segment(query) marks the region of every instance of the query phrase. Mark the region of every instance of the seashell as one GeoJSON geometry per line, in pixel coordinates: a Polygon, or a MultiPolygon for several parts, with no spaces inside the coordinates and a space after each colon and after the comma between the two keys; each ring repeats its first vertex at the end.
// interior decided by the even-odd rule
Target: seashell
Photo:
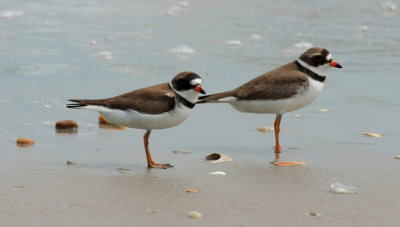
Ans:
{"type": "Polygon", "coordinates": [[[188,46],[184,45],[181,45],[179,46],[172,49],[171,48],[171,52],[177,55],[192,55],[196,53],[196,51],[192,48],[188,46]]]}
{"type": "Polygon", "coordinates": [[[106,51],[102,51],[104,52],[100,52],[99,55],[101,57],[106,60],[111,60],[113,59],[113,55],[112,52],[106,51]]]}
{"type": "Polygon", "coordinates": [[[91,40],[93,41],[90,41],[89,45],[92,46],[96,46],[97,45],[97,41],[95,40],[91,40]]]}
{"type": "Polygon", "coordinates": [[[339,183],[335,183],[331,185],[331,190],[336,193],[345,194],[353,194],[358,192],[358,188],[354,186],[344,185],[339,183]]]}
{"type": "Polygon", "coordinates": [[[308,212],[308,215],[318,217],[322,217],[322,215],[318,213],[314,212],[310,212],[309,214],[308,212]]]}
{"type": "Polygon", "coordinates": [[[78,128],[78,124],[75,121],[71,120],[62,120],[64,121],[59,121],[55,124],[56,132],[59,133],[77,133],[78,128]]]}
{"type": "Polygon", "coordinates": [[[78,164],[69,160],[67,160],[66,165],[75,165],[78,164]]]}
{"type": "Polygon", "coordinates": [[[196,211],[191,211],[188,216],[190,218],[199,219],[197,218],[202,218],[203,216],[200,212],[196,211]]]}
{"type": "Polygon", "coordinates": [[[263,39],[263,36],[258,34],[252,34],[251,37],[252,40],[255,41],[259,41],[263,39]]]}
{"type": "Polygon", "coordinates": [[[228,44],[226,45],[233,46],[241,46],[242,44],[243,43],[239,40],[232,40],[225,42],[228,44]]]}
{"type": "Polygon", "coordinates": [[[16,144],[17,142],[17,146],[24,147],[33,146],[34,144],[34,140],[25,138],[18,138],[16,144]]]}
{"type": "Polygon", "coordinates": [[[212,171],[214,172],[210,172],[209,175],[221,175],[225,176],[227,174],[225,172],[221,171],[212,171]]]}
{"type": "Polygon", "coordinates": [[[363,135],[371,137],[380,138],[384,135],[377,133],[366,132],[362,132],[363,135]]]}
{"type": "Polygon", "coordinates": [[[219,163],[231,161],[233,160],[229,157],[223,154],[215,153],[211,153],[213,154],[210,154],[206,156],[206,160],[215,160],[210,163],[219,163]]]}
{"type": "Polygon", "coordinates": [[[56,128],[60,129],[77,128],[78,128],[78,124],[75,121],[71,120],[65,120],[61,121],[58,121],[55,126],[56,128]]]}
{"type": "Polygon", "coordinates": [[[257,131],[266,133],[274,130],[274,128],[273,127],[265,126],[263,127],[261,127],[257,128],[257,131]]]}

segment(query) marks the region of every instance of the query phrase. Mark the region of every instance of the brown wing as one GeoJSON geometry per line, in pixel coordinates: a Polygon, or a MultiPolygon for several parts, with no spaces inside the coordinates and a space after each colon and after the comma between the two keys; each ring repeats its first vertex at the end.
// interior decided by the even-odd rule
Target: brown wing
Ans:
{"type": "Polygon", "coordinates": [[[275,100],[289,98],[295,95],[299,92],[304,88],[306,88],[309,84],[307,77],[305,74],[297,70],[296,71],[297,67],[293,62],[288,64],[269,72],[262,75],[248,82],[234,90],[235,92],[235,97],[239,100],[275,100]]]}
{"type": "MultiPolygon", "coordinates": [[[[142,113],[153,114],[160,114],[172,110],[175,106],[175,96],[174,92],[170,89],[167,83],[165,83],[149,87],[140,89],[124,94],[114,97],[105,99],[89,100],[88,99],[82,100],[69,100],[71,101],[78,102],[80,106],[93,105],[103,106],[112,109],[119,109],[126,110],[131,109],[142,113]]],[[[78,106],[72,106],[73,104],[69,107],[80,107],[78,106]]]]}

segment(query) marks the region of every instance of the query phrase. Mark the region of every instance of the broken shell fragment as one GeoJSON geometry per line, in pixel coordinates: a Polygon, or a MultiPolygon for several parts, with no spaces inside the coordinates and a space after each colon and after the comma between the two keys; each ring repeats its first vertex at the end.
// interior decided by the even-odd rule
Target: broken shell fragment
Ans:
{"type": "Polygon", "coordinates": [[[187,189],[186,192],[190,192],[195,193],[197,192],[197,189],[187,189]]]}
{"type": "Polygon", "coordinates": [[[334,193],[345,194],[353,194],[358,192],[358,188],[354,186],[345,185],[338,183],[333,183],[331,186],[331,191],[336,192],[334,193]]]}
{"type": "Polygon", "coordinates": [[[318,217],[322,217],[322,215],[318,213],[314,212],[310,212],[309,214],[308,212],[308,215],[318,217]]]}
{"type": "Polygon", "coordinates": [[[66,165],[75,165],[78,164],[69,160],[67,160],[66,165]]]}
{"type": "Polygon", "coordinates": [[[24,147],[33,146],[34,144],[34,140],[25,138],[18,138],[16,144],[17,142],[17,146],[24,147]]]}
{"type": "Polygon", "coordinates": [[[366,132],[362,132],[363,135],[371,137],[380,138],[383,136],[382,134],[378,133],[366,132]]]}
{"type": "Polygon", "coordinates": [[[176,154],[188,154],[192,152],[181,150],[173,150],[173,153],[176,154]]]}
{"type": "Polygon", "coordinates": [[[77,133],[78,128],[78,124],[75,121],[71,120],[65,120],[57,122],[55,126],[57,134],[58,133],[77,133]]]}
{"type": "Polygon", "coordinates": [[[209,175],[222,175],[222,176],[226,175],[226,173],[222,171],[212,171],[214,172],[210,172],[209,175]]]}
{"type": "Polygon", "coordinates": [[[270,162],[273,164],[277,166],[290,166],[305,165],[309,163],[302,161],[273,161],[275,162],[270,162]]]}
{"type": "Polygon", "coordinates": [[[257,128],[257,131],[266,133],[274,130],[274,128],[272,127],[264,126],[266,127],[261,127],[257,128]]]}
{"type": "Polygon", "coordinates": [[[210,154],[206,156],[206,160],[210,161],[211,160],[215,160],[210,163],[218,163],[231,161],[233,160],[229,157],[223,154],[215,153],[211,153],[213,154],[210,154]]]}
{"type": "Polygon", "coordinates": [[[197,218],[202,218],[203,216],[200,212],[196,211],[191,211],[188,216],[190,218],[199,219],[197,218]]]}

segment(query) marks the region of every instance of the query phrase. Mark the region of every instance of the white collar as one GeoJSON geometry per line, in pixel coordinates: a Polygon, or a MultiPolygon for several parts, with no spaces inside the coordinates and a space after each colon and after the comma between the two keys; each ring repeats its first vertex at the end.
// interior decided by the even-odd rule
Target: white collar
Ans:
{"type": "Polygon", "coordinates": [[[303,61],[300,59],[296,59],[297,62],[303,67],[320,76],[325,76],[325,72],[323,72],[317,67],[311,66],[307,63],[303,61]]]}

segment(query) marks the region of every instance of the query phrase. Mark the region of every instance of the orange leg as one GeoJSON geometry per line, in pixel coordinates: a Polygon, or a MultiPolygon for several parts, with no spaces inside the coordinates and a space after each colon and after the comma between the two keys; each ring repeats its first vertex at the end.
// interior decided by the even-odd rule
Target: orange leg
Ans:
{"type": "Polygon", "coordinates": [[[279,160],[279,154],[281,151],[281,147],[279,141],[280,124],[282,116],[282,114],[278,114],[277,116],[276,114],[276,117],[274,125],[275,137],[276,141],[275,152],[276,158],[277,156],[279,160]]]}
{"type": "Polygon", "coordinates": [[[162,168],[167,169],[165,168],[173,167],[173,166],[167,163],[163,164],[159,164],[154,162],[152,159],[149,147],[148,148],[149,143],[148,141],[151,131],[152,130],[147,130],[143,138],[144,138],[144,145],[146,153],[147,160],[148,164],[148,168],[162,168]]]}
{"type": "Polygon", "coordinates": [[[285,161],[283,162],[279,161],[279,159],[281,148],[279,141],[280,124],[282,116],[283,115],[280,114],[276,115],[276,119],[274,124],[275,136],[276,140],[275,153],[275,161],[271,163],[278,166],[288,166],[303,165],[307,164],[307,162],[289,161],[285,161]]]}

